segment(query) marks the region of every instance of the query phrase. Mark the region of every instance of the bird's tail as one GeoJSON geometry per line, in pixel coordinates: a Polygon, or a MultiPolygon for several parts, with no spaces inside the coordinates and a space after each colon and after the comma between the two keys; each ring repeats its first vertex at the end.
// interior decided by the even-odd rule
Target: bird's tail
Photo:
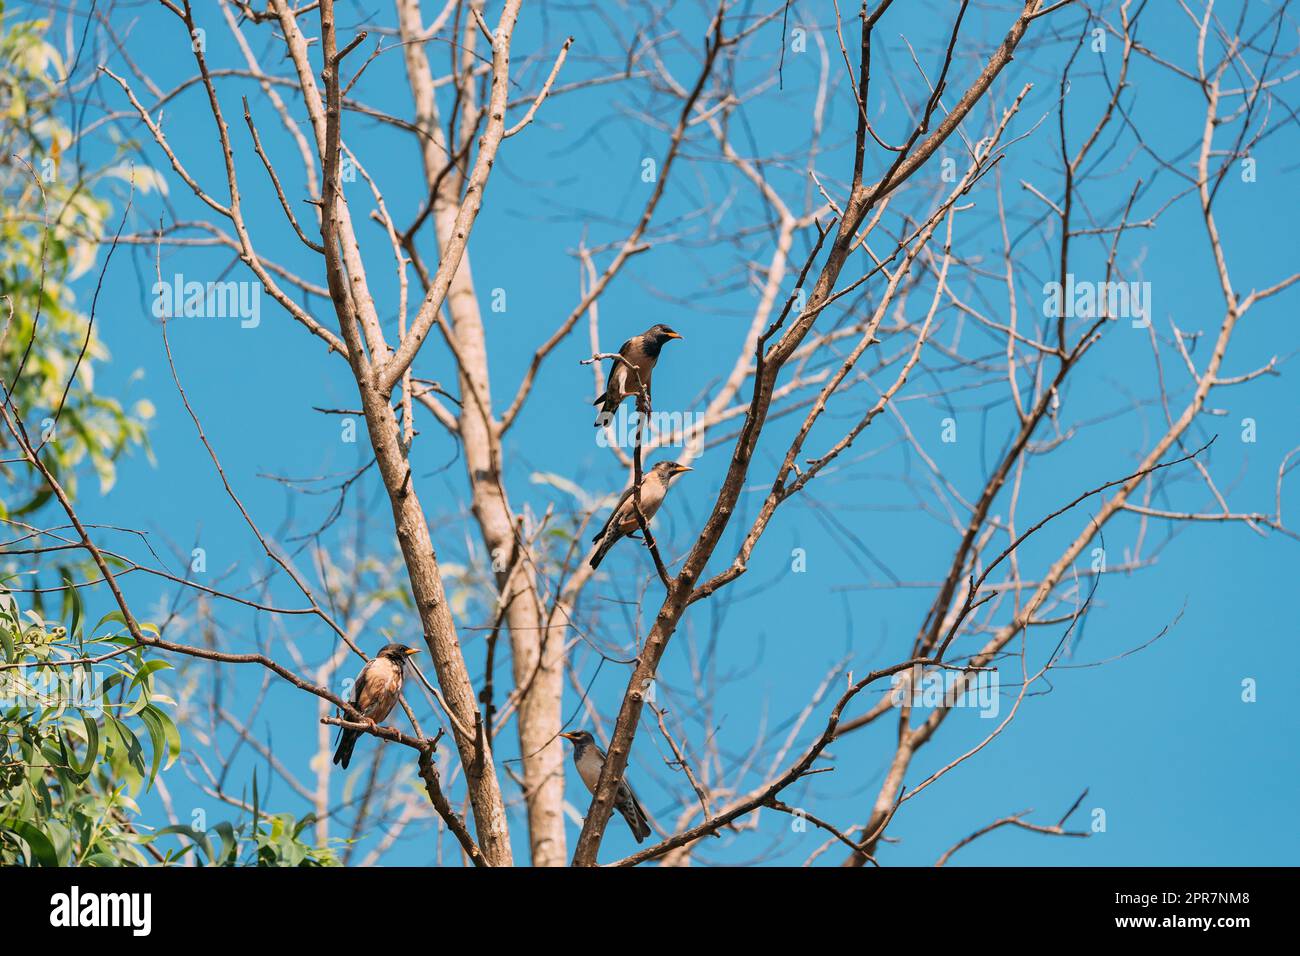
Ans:
{"type": "Polygon", "coordinates": [[[359,731],[344,728],[341,736],[339,745],[333,756],[333,764],[341,764],[343,769],[347,769],[352,755],[355,744],[360,735],[359,731]]]}
{"type": "Polygon", "coordinates": [[[651,831],[646,814],[634,796],[627,801],[619,804],[618,809],[625,820],[638,844],[642,842],[651,835],[651,831]]]}
{"type": "Polygon", "coordinates": [[[589,561],[589,565],[593,570],[597,569],[616,540],[616,536],[609,532],[607,532],[589,561]]]}
{"type": "Polygon", "coordinates": [[[595,399],[592,404],[601,407],[594,424],[598,428],[607,425],[612,419],[620,401],[611,391],[595,399]]]}

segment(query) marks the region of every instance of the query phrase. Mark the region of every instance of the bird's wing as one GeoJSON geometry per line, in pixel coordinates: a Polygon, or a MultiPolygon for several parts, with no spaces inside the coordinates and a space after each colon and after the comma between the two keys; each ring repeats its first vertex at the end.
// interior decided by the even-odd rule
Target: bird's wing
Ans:
{"type": "MultiPolygon", "coordinates": [[[[616,374],[622,369],[626,372],[627,368],[623,361],[612,360],[610,369],[607,378],[605,394],[609,394],[611,388],[613,388],[616,374]]],[[[629,361],[633,361],[632,350],[635,339],[629,339],[619,349],[618,355],[629,361]]]]}
{"type": "MultiPolygon", "coordinates": [[[[616,793],[616,800],[621,800],[625,794],[642,817],[647,818],[645,813],[630,785],[624,776],[616,793]]],[[[606,752],[597,745],[593,744],[589,747],[599,756],[599,767],[602,772],[607,758],[606,752]]]]}
{"type": "Polygon", "coordinates": [[[648,354],[642,336],[637,336],[630,340],[625,349],[620,352],[628,361],[632,367],[629,371],[629,387],[634,391],[638,389],[638,375],[643,380],[653,366],[653,362],[648,354]]]}
{"type": "MultiPolygon", "coordinates": [[[[365,664],[359,673],[354,684],[349,702],[355,708],[363,714],[365,712],[361,702],[361,697],[370,679],[372,668],[375,658],[365,664]]],[[[339,742],[347,732],[346,728],[340,727],[335,740],[336,748],[339,742]]]]}
{"type": "Polygon", "coordinates": [[[656,357],[651,355],[639,337],[628,351],[627,357],[636,371],[629,370],[629,391],[638,392],[643,388],[649,389],[652,372],[656,363],[656,357]]]}
{"type": "Polygon", "coordinates": [[[625,778],[621,785],[620,790],[625,792],[636,813],[645,824],[648,832],[648,816],[635,794],[630,785],[628,785],[625,778]]]}
{"type": "MultiPolygon", "coordinates": [[[[595,753],[584,752],[583,759],[578,759],[575,751],[575,762],[580,778],[589,791],[594,794],[603,766],[603,758],[597,758],[595,753]]],[[[599,748],[589,747],[589,750],[594,750],[599,754],[599,748]]]]}
{"type": "Polygon", "coordinates": [[[358,680],[357,704],[362,713],[380,719],[385,718],[392,705],[388,698],[396,699],[397,665],[384,658],[374,658],[363,670],[363,674],[366,678],[364,685],[358,680]],[[387,707],[382,706],[387,702],[387,707]]]}
{"type": "MultiPolygon", "coordinates": [[[[625,804],[630,804],[634,814],[639,819],[640,827],[631,818],[627,821],[634,834],[638,843],[651,833],[647,815],[627,780],[625,775],[620,782],[615,795],[615,804],[621,811],[625,804]]],[[[607,754],[597,746],[591,746],[600,757],[600,768],[602,772],[607,754]]],[[[594,782],[589,786],[594,795],[597,784],[594,782]]]]}
{"type": "Polygon", "coordinates": [[[632,487],[628,487],[623,493],[611,511],[601,528],[591,540],[594,542],[600,540],[610,528],[623,505],[629,500],[632,494],[632,487]]]}
{"type": "Polygon", "coordinates": [[[353,687],[353,691],[350,702],[359,710],[363,710],[362,703],[362,697],[373,675],[373,668],[379,658],[374,658],[366,663],[358,675],[353,687]]]}

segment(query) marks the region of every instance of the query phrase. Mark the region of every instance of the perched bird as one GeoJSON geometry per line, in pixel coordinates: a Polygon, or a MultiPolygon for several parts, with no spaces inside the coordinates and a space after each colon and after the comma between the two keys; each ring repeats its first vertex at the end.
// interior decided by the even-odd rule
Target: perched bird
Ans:
{"type": "MultiPolygon", "coordinates": [[[[559,734],[574,743],[573,756],[580,777],[589,791],[594,794],[606,759],[606,754],[596,743],[591,733],[586,730],[559,734]]],[[[615,808],[624,818],[638,843],[650,836],[651,831],[646,814],[626,781],[620,781],[615,800],[615,808]]]]}
{"type": "Polygon", "coordinates": [[[592,403],[602,407],[594,425],[599,427],[610,420],[621,402],[628,396],[637,396],[637,402],[640,407],[642,388],[646,397],[650,396],[651,376],[663,345],[670,340],[683,337],[665,324],[657,324],[641,334],[631,338],[622,345],[618,354],[627,361],[614,361],[609,373],[605,392],[592,403]]]}
{"type": "MultiPolygon", "coordinates": [[[[599,532],[592,538],[593,542],[600,542],[589,563],[593,570],[597,568],[615,542],[623,537],[631,535],[639,529],[633,491],[631,487],[624,492],[599,532]]],[[[671,480],[676,476],[693,469],[673,461],[666,461],[658,463],[641,477],[640,508],[648,523],[660,508],[671,480]]]]}
{"type": "MultiPolygon", "coordinates": [[[[419,649],[391,642],[383,647],[376,657],[366,663],[357,677],[350,702],[364,717],[377,724],[387,718],[399,696],[403,685],[406,665],[410,656],[419,653],[419,649]]],[[[333,763],[348,767],[356,741],[361,735],[361,731],[341,727],[340,741],[333,757],[333,763]]]]}

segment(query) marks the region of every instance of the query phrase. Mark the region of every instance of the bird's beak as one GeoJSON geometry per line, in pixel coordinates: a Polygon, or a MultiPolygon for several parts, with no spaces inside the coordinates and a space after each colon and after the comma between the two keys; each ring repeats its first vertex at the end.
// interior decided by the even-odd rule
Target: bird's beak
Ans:
{"type": "Polygon", "coordinates": [[[693,470],[691,467],[687,466],[678,465],[674,471],[674,475],[683,473],[688,472],[693,470]]]}
{"type": "Polygon", "coordinates": [[[421,652],[421,648],[407,648],[404,652],[406,656],[410,657],[421,652]]]}
{"type": "Polygon", "coordinates": [[[666,336],[670,339],[683,339],[683,336],[678,333],[674,332],[669,332],[666,336]]]}
{"type": "Polygon", "coordinates": [[[567,732],[560,732],[559,736],[572,741],[576,739],[576,734],[567,732]]]}

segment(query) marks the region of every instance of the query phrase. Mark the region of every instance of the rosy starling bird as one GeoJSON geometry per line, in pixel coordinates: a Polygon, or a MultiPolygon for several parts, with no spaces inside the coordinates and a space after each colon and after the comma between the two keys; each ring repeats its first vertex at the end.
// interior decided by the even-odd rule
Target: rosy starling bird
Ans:
{"type": "MultiPolygon", "coordinates": [[[[350,702],[365,718],[377,724],[387,718],[396,703],[403,685],[406,665],[410,657],[420,650],[397,643],[390,643],[383,647],[376,657],[366,663],[357,677],[350,702]]],[[[340,741],[332,761],[347,769],[356,742],[362,732],[354,729],[341,728],[340,741]]]]}
{"type": "Polygon", "coordinates": [[[627,397],[636,395],[638,408],[642,404],[641,393],[643,389],[647,399],[650,395],[651,376],[663,345],[673,339],[679,339],[683,337],[665,324],[657,324],[641,334],[631,338],[622,345],[618,353],[624,360],[615,360],[610,370],[605,392],[592,403],[602,407],[595,423],[596,427],[600,427],[611,419],[618,406],[627,397]]]}
{"type": "MultiPolygon", "coordinates": [[[[616,541],[639,530],[633,489],[629,488],[624,492],[601,529],[591,540],[599,544],[589,563],[595,570],[616,541]]],[[[656,514],[662,503],[671,480],[676,476],[693,469],[672,460],[658,463],[641,477],[640,508],[647,522],[656,514]]]]}
{"type": "MultiPolygon", "coordinates": [[[[586,730],[559,734],[574,743],[573,756],[580,777],[590,792],[594,794],[606,759],[606,754],[595,742],[591,733],[586,730]]],[[[616,795],[615,808],[624,818],[638,843],[650,836],[651,831],[646,814],[626,781],[620,781],[616,795]]]]}

